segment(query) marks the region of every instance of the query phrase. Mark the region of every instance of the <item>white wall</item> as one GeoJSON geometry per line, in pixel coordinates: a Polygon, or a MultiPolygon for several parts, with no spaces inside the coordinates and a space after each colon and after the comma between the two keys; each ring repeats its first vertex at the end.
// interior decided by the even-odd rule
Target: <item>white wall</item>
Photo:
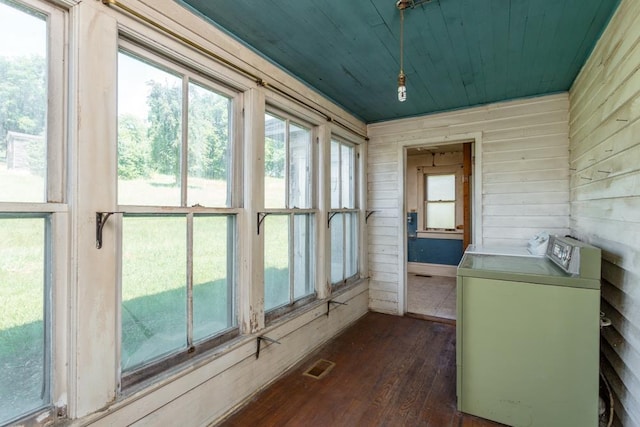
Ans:
{"type": "Polygon", "coordinates": [[[429,143],[441,146],[444,142],[476,140],[474,179],[478,185],[475,195],[474,243],[489,246],[524,246],[529,238],[539,231],[546,230],[552,233],[565,234],[569,231],[568,108],[568,94],[559,94],[544,97],[500,103],[457,111],[369,125],[368,188],[368,208],[377,212],[370,218],[368,227],[370,283],[370,308],[375,311],[403,314],[404,310],[405,252],[405,214],[402,184],[404,175],[403,147],[429,143]]]}
{"type": "Polygon", "coordinates": [[[570,91],[571,187],[571,228],[573,234],[603,249],[602,274],[602,309],[612,321],[613,326],[604,329],[601,350],[606,359],[603,369],[616,394],[615,412],[617,425],[640,426],[640,127],[640,3],[636,0],[623,0],[570,91]]]}

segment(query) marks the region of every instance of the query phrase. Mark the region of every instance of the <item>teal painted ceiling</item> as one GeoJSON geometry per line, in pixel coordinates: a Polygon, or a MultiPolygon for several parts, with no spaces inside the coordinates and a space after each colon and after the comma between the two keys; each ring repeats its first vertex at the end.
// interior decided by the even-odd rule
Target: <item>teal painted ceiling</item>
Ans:
{"type": "Polygon", "coordinates": [[[185,5],[208,19],[296,77],[368,123],[455,109],[504,100],[541,95],[568,90],[620,0],[433,0],[405,10],[404,55],[404,70],[407,77],[407,102],[397,102],[397,78],[399,70],[400,13],[392,0],[181,0],[185,5]]]}

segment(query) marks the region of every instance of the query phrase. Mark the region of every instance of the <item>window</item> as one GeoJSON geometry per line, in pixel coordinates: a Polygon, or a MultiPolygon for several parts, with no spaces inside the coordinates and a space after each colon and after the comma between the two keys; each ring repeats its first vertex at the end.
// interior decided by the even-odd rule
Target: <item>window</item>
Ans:
{"type": "Polygon", "coordinates": [[[265,312],[291,304],[304,298],[315,294],[314,270],[315,248],[314,214],[312,203],[312,133],[310,128],[296,122],[286,116],[267,113],[265,117],[265,208],[263,228],[264,238],[264,269],[265,312]]]}
{"type": "Polygon", "coordinates": [[[121,365],[124,387],[163,369],[165,359],[174,362],[187,357],[195,348],[208,348],[237,334],[235,291],[236,209],[232,189],[232,128],[236,94],[197,73],[123,41],[118,57],[118,209],[124,212],[122,220],[121,281],[121,365]]]}
{"type": "Polygon", "coordinates": [[[331,281],[334,285],[339,284],[356,275],[358,271],[358,211],[356,207],[356,150],[354,145],[336,140],[331,140],[331,182],[330,186],[331,202],[330,222],[331,230],[331,281]]]}
{"type": "Polygon", "coordinates": [[[425,177],[425,203],[424,201],[425,222],[427,230],[455,230],[456,226],[456,174],[444,174],[440,175],[432,174],[427,174],[425,177]]]}
{"type": "Polygon", "coordinates": [[[54,232],[55,225],[64,220],[67,208],[63,203],[63,153],[65,146],[63,139],[64,101],[58,94],[64,78],[63,59],[64,13],[45,4],[0,0],[0,183],[0,297],[2,307],[0,314],[0,424],[4,425],[38,413],[52,404],[52,390],[53,350],[51,337],[54,320],[52,302],[55,287],[64,285],[55,272],[60,260],[55,254],[65,253],[63,237],[54,232]]]}

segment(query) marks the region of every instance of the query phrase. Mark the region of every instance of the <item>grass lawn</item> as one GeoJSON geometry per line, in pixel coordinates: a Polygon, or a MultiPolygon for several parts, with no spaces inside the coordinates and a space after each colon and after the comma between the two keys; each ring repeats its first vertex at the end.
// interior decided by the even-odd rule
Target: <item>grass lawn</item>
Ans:
{"type": "Polygon", "coordinates": [[[2,306],[0,313],[0,423],[12,414],[23,412],[31,408],[42,404],[41,392],[43,388],[44,368],[43,352],[44,338],[44,250],[45,218],[26,218],[16,219],[0,218],[0,299],[2,306]]]}
{"type": "MultiPolygon", "coordinates": [[[[156,217],[124,216],[123,223],[122,309],[122,366],[126,371],[147,361],[186,346],[186,326],[187,228],[185,215],[156,217]]],[[[3,218],[0,214],[0,300],[4,306],[0,313],[0,424],[10,416],[41,405],[45,366],[43,358],[44,350],[45,250],[46,218],[3,218]]],[[[193,327],[195,340],[204,339],[235,324],[235,295],[228,279],[232,279],[228,261],[228,242],[235,243],[233,216],[197,216],[194,220],[193,265],[193,327]]],[[[288,302],[289,295],[288,216],[271,215],[265,223],[265,299],[269,307],[288,302]]],[[[42,201],[43,178],[21,173],[9,173],[0,162],[0,201],[42,201]]],[[[135,181],[120,189],[166,200],[175,196],[175,187],[167,186],[160,180],[154,183],[135,181]]],[[[199,182],[192,185],[202,185],[198,192],[215,191],[219,200],[226,199],[226,182],[199,182]]],[[[271,203],[276,203],[282,190],[282,180],[268,178],[266,194],[271,203]]]]}

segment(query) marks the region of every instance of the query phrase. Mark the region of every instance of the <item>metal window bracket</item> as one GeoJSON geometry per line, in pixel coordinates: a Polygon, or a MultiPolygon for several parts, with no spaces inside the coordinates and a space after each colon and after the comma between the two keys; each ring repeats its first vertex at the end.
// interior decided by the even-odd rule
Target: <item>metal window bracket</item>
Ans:
{"type": "Polygon", "coordinates": [[[257,215],[257,233],[259,236],[261,226],[264,221],[265,218],[271,214],[270,212],[258,212],[257,215]]]}
{"type": "Polygon", "coordinates": [[[257,339],[257,344],[256,359],[258,359],[260,354],[261,344],[262,341],[265,341],[269,343],[276,344],[282,344],[278,341],[265,336],[258,336],[257,339]]]}
{"type": "Polygon", "coordinates": [[[368,223],[368,220],[370,216],[376,212],[375,210],[370,210],[372,211],[366,211],[365,214],[365,223],[368,223]]]}
{"type": "Polygon", "coordinates": [[[327,317],[329,317],[329,315],[331,304],[342,305],[349,305],[346,303],[333,300],[329,300],[328,302],[327,300],[327,317]]]}
{"type": "Polygon", "coordinates": [[[333,217],[339,213],[340,212],[332,212],[330,213],[329,214],[327,224],[328,228],[330,227],[330,223],[333,217]]]}
{"type": "Polygon", "coordinates": [[[115,212],[96,212],[96,248],[101,250],[103,239],[103,229],[110,216],[117,213],[125,213],[121,212],[113,211],[115,212]]]}

